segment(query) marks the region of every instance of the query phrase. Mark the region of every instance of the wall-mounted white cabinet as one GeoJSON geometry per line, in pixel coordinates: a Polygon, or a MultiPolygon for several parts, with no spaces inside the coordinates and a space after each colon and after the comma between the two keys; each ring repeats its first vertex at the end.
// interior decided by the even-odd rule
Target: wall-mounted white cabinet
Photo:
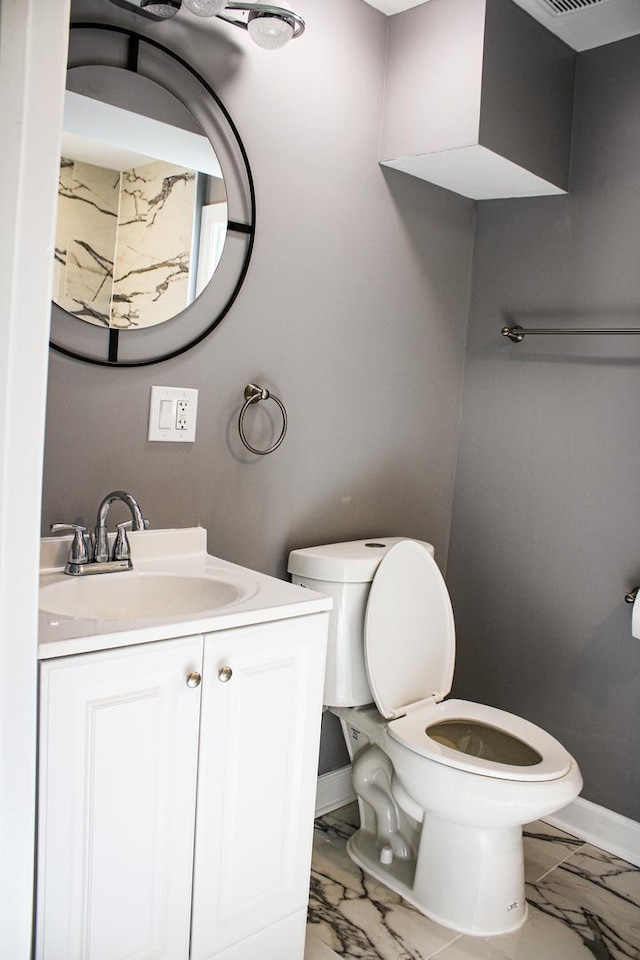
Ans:
{"type": "Polygon", "coordinates": [[[575,53],[510,0],[431,0],[391,18],[380,162],[474,199],[562,194],[568,190],[575,53]]]}
{"type": "Polygon", "coordinates": [[[188,637],[46,660],[41,663],[41,687],[37,960],[284,960],[303,959],[322,694],[327,615],[323,613],[188,637]]]}

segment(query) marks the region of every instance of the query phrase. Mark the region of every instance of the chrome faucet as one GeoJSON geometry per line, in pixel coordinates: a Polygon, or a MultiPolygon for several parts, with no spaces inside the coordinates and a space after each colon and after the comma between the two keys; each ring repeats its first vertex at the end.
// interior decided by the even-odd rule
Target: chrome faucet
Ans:
{"type": "Polygon", "coordinates": [[[124,491],[114,491],[105,496],[98,509],[94,543],[93,557],[91,559],[90,536],[85,527],[75,524],[52,524],[50,530],[54,532],[72,530],[74,535],[64,573],[75,576],[83,576],[102,573],[123,571],[132,569],[129,543],[126,531],[129,527],[135,531],[145,530],[149,524],[144,519],[137,500],[130,494],[124,491]],[[117,532],[111,557],[109,551],[107,524],[107,514],[112,503],[119,499],[128,506],[131,514],[131,520],[117,525],[117,532]]]}
{"type": "MultiPolygon", "coordinates": [[[[109,509],[112,503],[119,499],[127,505],[131,513],[131,529],[135,531],[145,530],[145,524],[140,507],[136,499],[130,494],[124,491],[117,490],[106,495],[99,506],[95,534],[94,563],[104,563],[110,560],[108,544],[108,538],[106,522],[109,509]]],[[[114,547],[113,561],[129,560],[129,548],[128,539],[123,525],[119,525],[118,533],[114,547]]]]}

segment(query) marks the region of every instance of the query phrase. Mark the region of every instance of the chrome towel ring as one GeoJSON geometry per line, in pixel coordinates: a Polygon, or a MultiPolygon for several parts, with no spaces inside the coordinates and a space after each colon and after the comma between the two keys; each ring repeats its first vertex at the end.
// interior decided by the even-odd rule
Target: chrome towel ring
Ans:
{"type": "Polygon", "coordinates": [[[281,400],[266,389],[254,384],[249,384],[245,387],[244,394],[245,402],[240,412],[238,423],[239,434],[243,444],[248,450],[257,455],[263,456],[272,453],[280,446],[284,439],[287,429],[288,420],[286,410],[281,400]],[[257,449],[250,444],[247,439],[244,430],[244,421],[246,413],[251,404],[268,399],[273,400],[279,407],[282,415],[283,421],[282,431],[274,444],[266,450],[261,450],[257,449]]]}

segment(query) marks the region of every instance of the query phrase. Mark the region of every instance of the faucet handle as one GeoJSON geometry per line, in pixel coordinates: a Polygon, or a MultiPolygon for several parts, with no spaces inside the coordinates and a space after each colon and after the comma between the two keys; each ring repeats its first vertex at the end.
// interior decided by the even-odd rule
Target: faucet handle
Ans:
{"type": "Polygon", "coordinates": [[[89,548],[85,539],[86,527],[77,524],[65,523],[55,523],[50,525],[50,532],[72,531],[75,534],[70,548],[68,562],[78,564],[86,564],[89,560],[89,548]]]}
{"type": "MultiPolygon", "coordinates": [[[[133,521],[130,519],[128,520],[116,525],[118,530],[131,531],[133,530],[133,521]]],[[[150,526],[150,521],[146,518],[142,520],[143,525],[142,529],[146,531],[150,526]]]]}
{"type": "Polygon", "coordinates": [[[126,531],[131,528],[132,522],[128,521],[117,524],[117,532],[113,548],[112,560],[130,560],[130,546],[126,531]]]}
{"type": "MultiPolygon", "coordinates": [[[[113,560],[130,560],[130,547],[127,532],[133,529],[133,522],[131,519],[117,524],[117,532],[113,548],[113,560]]],[[[149,523],[148,519],[143,519],[143,530],[148,529],[149,523]]]]}

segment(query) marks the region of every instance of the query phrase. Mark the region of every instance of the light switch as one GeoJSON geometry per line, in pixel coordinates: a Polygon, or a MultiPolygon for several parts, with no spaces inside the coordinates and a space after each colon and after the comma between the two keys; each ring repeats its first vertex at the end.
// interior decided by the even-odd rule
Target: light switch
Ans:
{"type": "Polygon", "coordinates": [[[195,442],[198,390],[190,388],[152,386],[151,390],[148,439],[153,441],[174,442],[195,442]]]}
{"type": "Polygon", "coordinates": [[[173,427],[174,419],[174,412],[175,406],[174,401],[163,399],[160,402],[160,410],[158,426],[162,430],[168,430],[173,427]]]}

